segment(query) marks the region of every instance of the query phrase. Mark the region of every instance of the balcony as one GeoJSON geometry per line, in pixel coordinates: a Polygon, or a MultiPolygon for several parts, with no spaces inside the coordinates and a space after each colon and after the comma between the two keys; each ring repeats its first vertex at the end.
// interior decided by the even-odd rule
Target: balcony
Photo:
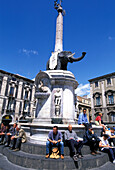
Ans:
{"type": "Polygon", "coordinates": [[[101,104],[98,104],[94,105],[94,107],[101,107],[103,105],[101,104]]]}

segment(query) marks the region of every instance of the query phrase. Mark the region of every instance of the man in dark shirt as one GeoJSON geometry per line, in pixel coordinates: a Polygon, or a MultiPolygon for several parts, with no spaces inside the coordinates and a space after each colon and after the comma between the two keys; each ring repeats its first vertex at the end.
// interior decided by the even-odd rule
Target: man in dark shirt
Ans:
{"type": "Polygon", "coordinates": [[[81,153],[81,149],[83,146],[83,142],[78,140],[78,137],[75,131],[73,129],[72,131],[72,127],[71,123],[68,127],[68,129],[65,133],[64,136],[66,144],[69,148],[70,150],[70,156],[74,159],[72,160],[77,161],[77,157],[80,158],[82,158],[83,157],[81,153]],[[76,155],[75,152],[75,147],[76,149],[76,155]]]}
{"type": "Polygon", "coordinates": [[[83,138],[84,140],[83,139],[83,144],[90,146],[91,154],[93,155],[100,154],[100,153],[96,151],[99,149],[99,144],[100,140],[94,132],[92,126],[90,126],[88,130],[86,132],[83,138]]]}
{"type": "Polygon", "coordinates": [[[6,129],[4,133],[4,140],[3,144],[5,144],[6,146],[7,140],[7,133],[9,133],[10,126],[8,125],[5,126],[6,129]]]}
{"type": "Polygon", "coordinates": [[[57,146],[58,147],[59,145],[61,154],[61,159],[64,159],[64,145],[62,141],[62,135],[60,131],[58,131],[58,127],[56,126],[54,126],[52,131],[50,131],[48,137],[48,141],[46,143],[46,158],[49,158],[49,152],[51,147],[53,147],[57,146]]]}
{"type": "Polygon", "coordinates": [[[6,144],[5,145],[6,147],[10,145],[12,135],[13,136],[15,136],[16,132],[16,129],[17,123],[15,123],[14,122],[13,127],[10,128],[9,131],[6,136],[6,144]]]}

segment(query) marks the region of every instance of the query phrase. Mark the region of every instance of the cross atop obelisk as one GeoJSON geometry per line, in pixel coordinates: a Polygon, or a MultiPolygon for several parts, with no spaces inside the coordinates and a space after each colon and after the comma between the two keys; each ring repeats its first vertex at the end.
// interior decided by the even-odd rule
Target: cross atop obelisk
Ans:
{"type": "Polygon", "coordinates": [[[54,7],[58,12],[58,14],[56,24],[56,33],[55,48],[55,52],[58,52],[63,51],[63,11],[64,13],[62,6],[61,7],[62,0],[59,0],[60,1],[58,4],[58,0],[56,0],[55,2],[54,0],[54,7]]]}

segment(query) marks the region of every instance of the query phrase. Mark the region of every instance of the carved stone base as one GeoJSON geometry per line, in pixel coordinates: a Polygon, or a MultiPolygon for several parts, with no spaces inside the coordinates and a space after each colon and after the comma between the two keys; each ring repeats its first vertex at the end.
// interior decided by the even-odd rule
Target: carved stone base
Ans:
{"type": "Polygon", "coordinates": [[[36,110],[34,122],[45,123],[49,122],[50,123],[60,123],[58,124],[65,123],[63,124],[71,123],[73,124],[74,123],[75,115],[75,104],[74,100],[75,94],[74,92],[78,85],[78,83],[75,79],[74,75],[69,71],[57,70],[50,70],[48,71],[40,72],[36,77],[35,81],[36,87],[36,91],[35,95],[36,99],[36,110]],[[41,81],[43,90],[44,89],[44,85],[48,90],[46,93],[44,92],[39,91],[39,85],[41,81]]]}

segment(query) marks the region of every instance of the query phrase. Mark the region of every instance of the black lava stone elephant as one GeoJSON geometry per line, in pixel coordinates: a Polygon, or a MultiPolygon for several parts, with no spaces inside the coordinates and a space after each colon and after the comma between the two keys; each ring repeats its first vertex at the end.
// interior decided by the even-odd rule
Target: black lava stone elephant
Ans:
{"type": "MultiPolygon", "coordinates": [[[[74,58],[73,55],[76,54],[69,51],[63,51],[57,54],[58,55],[57,58],[57,64],[55,68],[53,69],[56,70],[67,70],[67,66],[68,62],[73,63],[73,62],[77,62],[81,60],[85,57],[86,53],[87,52],[82,52],[82,56],[78,58],[74,58]]],[[[49,62],[50,58],[47,63],[46,70],[50,70],[49,66],[49,62]]]]}

